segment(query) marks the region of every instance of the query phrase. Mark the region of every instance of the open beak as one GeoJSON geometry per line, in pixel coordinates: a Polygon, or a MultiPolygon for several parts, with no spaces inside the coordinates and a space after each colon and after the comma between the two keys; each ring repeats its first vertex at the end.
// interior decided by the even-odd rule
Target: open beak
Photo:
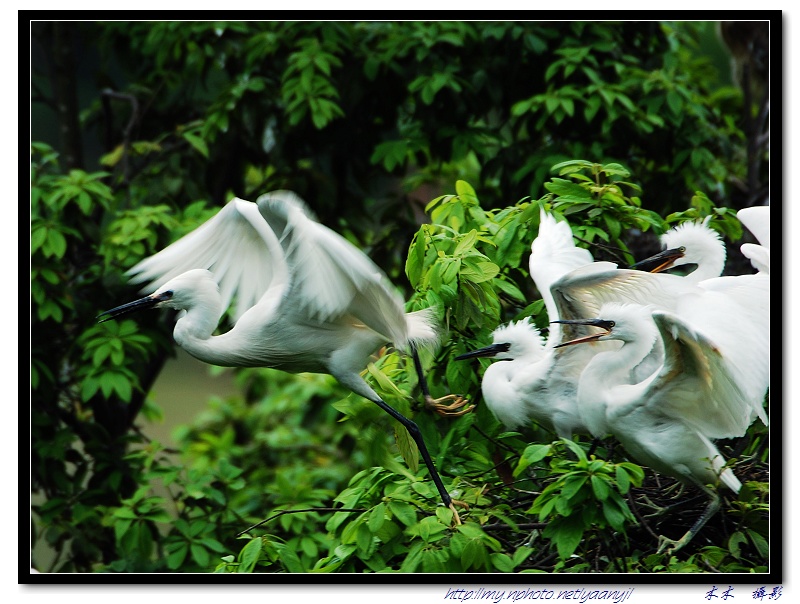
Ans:
{"type": "Polygon", "coordinates": [[[498,343],[479,349],[465,353],[456,357],[455,360],[461,360],[484,357],[493,357],[502,352],[507,352],[510,347],[510,343],[498,343]]]}
{"type": "Polygon", "coordinates": [[[556,323],[578,325],[587,325],[602,328],[604,331],[590,335],[580,337],[557,345],[553,348],[558,348],[576,344],[595,341],[604,336],[610,334],[614,323],[613,322],[600,319],[582,319],[580,320],[560,320],[552,321],[552,323],[556,323]]]}
{"type": "Polygon", "coordinates": [[[145,297],[119,306],[103,312],[97,316],[98,322],[101,323],[128,314],[142,310],[152,308],[160,303],[170,299],[172,296],[172,291],[165,291],[158,295],[154,294],[145,297]]]}
{"type": "Polygon", "coordinates": [[[630,269],[638,270],[655,273],[664,271],[672,266],[674,262],[685,255],[685,247],[681,247],[666,250],[638,262],[630,266],[630,269]]]}

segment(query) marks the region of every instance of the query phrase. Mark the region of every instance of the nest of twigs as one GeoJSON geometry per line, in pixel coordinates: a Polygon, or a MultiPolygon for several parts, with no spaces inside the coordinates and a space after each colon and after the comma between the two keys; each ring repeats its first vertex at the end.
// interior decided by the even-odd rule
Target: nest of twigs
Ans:
{"type": "MultiPolygon", "coordinates": [[[[576,553],[581,562],[589,565],[592,572],[629,572],[629,560],[641,560],[658,552],[660,535],[676,540],[685,534],[706,509],[710,498],[696,486],[682,484],[674,478],[661,475],[644,466],[645,476],[641,486],[631,488],[626,497],[628,505],[637,520],[636,524],[627,527],[624,535],[607,528],[601,531],[587,531],[576,553]]],[[[518,570],[526,568],[550,572],[556,570],[559,559],[555,550],[541,534],[548,524],[537,522],[537,515],[524,515],[547,484],[547,480],[530,477],[510,481],[514,460],[507,457],[496,466],[500,482],[486,490],[491,498],[501,499],[520,514],[513,516],[518,523],[516,530],[503,522],[488,523],[484,529],[507,546],[512,551],[521,545],[530,545],[535,551],[518,570]]],[[[718,491],[721,497],[721,507],[707,522],[695,537],[675,555],[684,560],[708,547],[726,548],[731,535],[742,528],[741,514],[735,514],[737,496],[723,487],[718,491]]],[[[740,439],[736,441],[722,441],[715,443],[727,459],[735,459],[729,465],[743,484],[748,482],[769,483],[769,465],[753,456],[736,458],[746,443],[740,439]]],[[[627,460],[623,449],[610,443],[608,454],[602,458],[618,462],[627,460]]],[[[743,555],[756,554],[746,542],[740,547],[743,555]]],[[[712,572],[716,571],[701,557],[696,562],[712,572]]],[[[767,522],[769,513],[762,511],[760,521],[767,522]]]]}

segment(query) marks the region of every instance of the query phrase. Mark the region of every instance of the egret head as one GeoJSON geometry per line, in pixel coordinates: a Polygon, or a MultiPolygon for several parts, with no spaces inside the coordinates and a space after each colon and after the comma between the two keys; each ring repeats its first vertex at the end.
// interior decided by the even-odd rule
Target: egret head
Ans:
{"type": "Polygon", "coordinates": [[[708,226],[710,215],[702,221],[687,221],[671,229],[661,236],[661,241],[664,251],[634,264],[631,268],[653,272],[659,272],[678,267],[685,267],[690,273],[699,268],[703,268],[704,278],[720,275],[724,267],[726,253],[724,244],[719,234],[708,226]]]}
{"type": "Polygon", "coordinates": [[[641,339],[644,331],[655,333],[655,326],[652,320],[652,309],[646,305],[607,303],[600,310],[600,318],[553,321],[558,323],[599,327],[602,331],[558,344],[556,348],[589,342],[615,340],[629,342],[641,339]]]}
{"type": "Polygon", "coordinates": [[[512,360],[524,357],[533,360],[544,353],[544,343],[538,329],[531,323],[529,317],[525,319],[499,327],[492,333],[493,344],[486,347],[459,355],[455,360],[462,360],[481,357],[493,357],[499,360],[512,360]]]}
{"type": "Polygon", "coordinates": [[[210,301],[219,299],[218,287],[210,271],[203,269],[194,269],[181,274],[162,285],[153,293],[145,297],[111,309],[100,314],[97,318],[102,322],[141,310],[159,307],[167,307],[182,310],[190,308],[201,302],[208,304],[210,301]]]}

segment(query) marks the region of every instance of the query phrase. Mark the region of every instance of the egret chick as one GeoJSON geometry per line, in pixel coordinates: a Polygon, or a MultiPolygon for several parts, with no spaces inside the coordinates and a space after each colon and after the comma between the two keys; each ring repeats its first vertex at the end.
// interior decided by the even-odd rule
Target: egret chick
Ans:
{"type": "Polygon", "coordinates": [[[372,355],[388,342],[411,351],[427,403],[445,414],[467,402],[456,396],[445,397],[456,402],[446,407],[430,397],[416,351],[418,346],[433,345],[438,337],[430,310],[405,313],[402,299],[380,269],[362,252],[338,234],[313,220],[305,203],[291,191],[276,191],[260,196],[256,203],[234,198],[211,219],[160,252],[138,263],[128,272],[134,282],[146,282],[145,291],[156,290],[143,298],[101,313],[102,322],[144,308],[165,307],[180,310],[173,333],[175,341],[191,355],[209,364],[237,367],[270,367],[293,373],[310,372],[331,374],[345,387],[378,405],[406,428],[414,440],[445,505],[454,511],[454,521],[461,522],[430,456],[417,425],[384,402],[360,375],[372,355]],[[233,310],[234,326],[224,334],[212,335],[234,298],[238,302],[233,310]]]}
{"type": "MultiPolygon", "coordinates": [[[[509,429],[516,429],[532,420],[563,438],[572,438],[574,433],[588,433],[579,415],[577,404],[577,386],[579,377],[588,360],[598,351],[609,347],[603,343],[579,348],[558,349],[556,345],[562,340],[562,330],[566,330],[566,338],[578,335],[571,326],[553,325],[545,343],[537,328],[526,319],[500,327],[492,333],[493,345],[459,355],[456,360],[493,356],[499,361],[489,366],[483,376],[481,386],[483,397],[490,411],[509,429]]],[[[565,297],[553,285],[561,283],[568,287],[570,274],[577,268],[595,264],[590,251],[575,246],[571,229],[567,221],[558,221],[542,208],[538,233],[531,245],[530,274],[545,303],[548,316],[554,319],[585,316],[595,310],[595,306],[586,306],[586,300],[578,297],[565,297]]],[[[588,289],[585,298],[592,297],[588,289]]],[[[614,264],[601,263],[615,268],[614,264]]]]}

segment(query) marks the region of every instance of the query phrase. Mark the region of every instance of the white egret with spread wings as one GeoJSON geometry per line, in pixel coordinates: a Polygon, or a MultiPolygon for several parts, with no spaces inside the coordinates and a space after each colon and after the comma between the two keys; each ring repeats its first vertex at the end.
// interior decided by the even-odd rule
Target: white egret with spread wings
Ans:
{"type": "Polygon", "coordinates": [[[372,355],[387,342],[411,351],[427,405],[443,414],[458,414],[467,401],[453,395],[443,397],[453,401],[449,406],[430,398],[416,347],[434,344],[438,337],[432,314],[427,310],[406,313],[402,298],[383,273],[364,253],[333,231],[313,220],[305,203],[291,191],[275,191],[261,196],[255,203],[235,198],[223,207],[214,217],[160,252],[138,263],[129,272],[134,282],[147,284],[143,290],[153,292],[141,299],[104,312],[101,316],[104,321],[144,308],[165,307],[180,310],[173,332],[175,341],[191,355],[209,364],[240,367],[270,367],[293,373],[306,372],[328,373],[354,392],[375,403],[404,426],[415,441],[444,504],[453,510],[456,523],[461,521],[433,463],[417,425],[384,402],[361,376],[372,355]],[[234,326],[223,334],[213,335],[224,313],[235,299],[232,311],[234,326]]]}

